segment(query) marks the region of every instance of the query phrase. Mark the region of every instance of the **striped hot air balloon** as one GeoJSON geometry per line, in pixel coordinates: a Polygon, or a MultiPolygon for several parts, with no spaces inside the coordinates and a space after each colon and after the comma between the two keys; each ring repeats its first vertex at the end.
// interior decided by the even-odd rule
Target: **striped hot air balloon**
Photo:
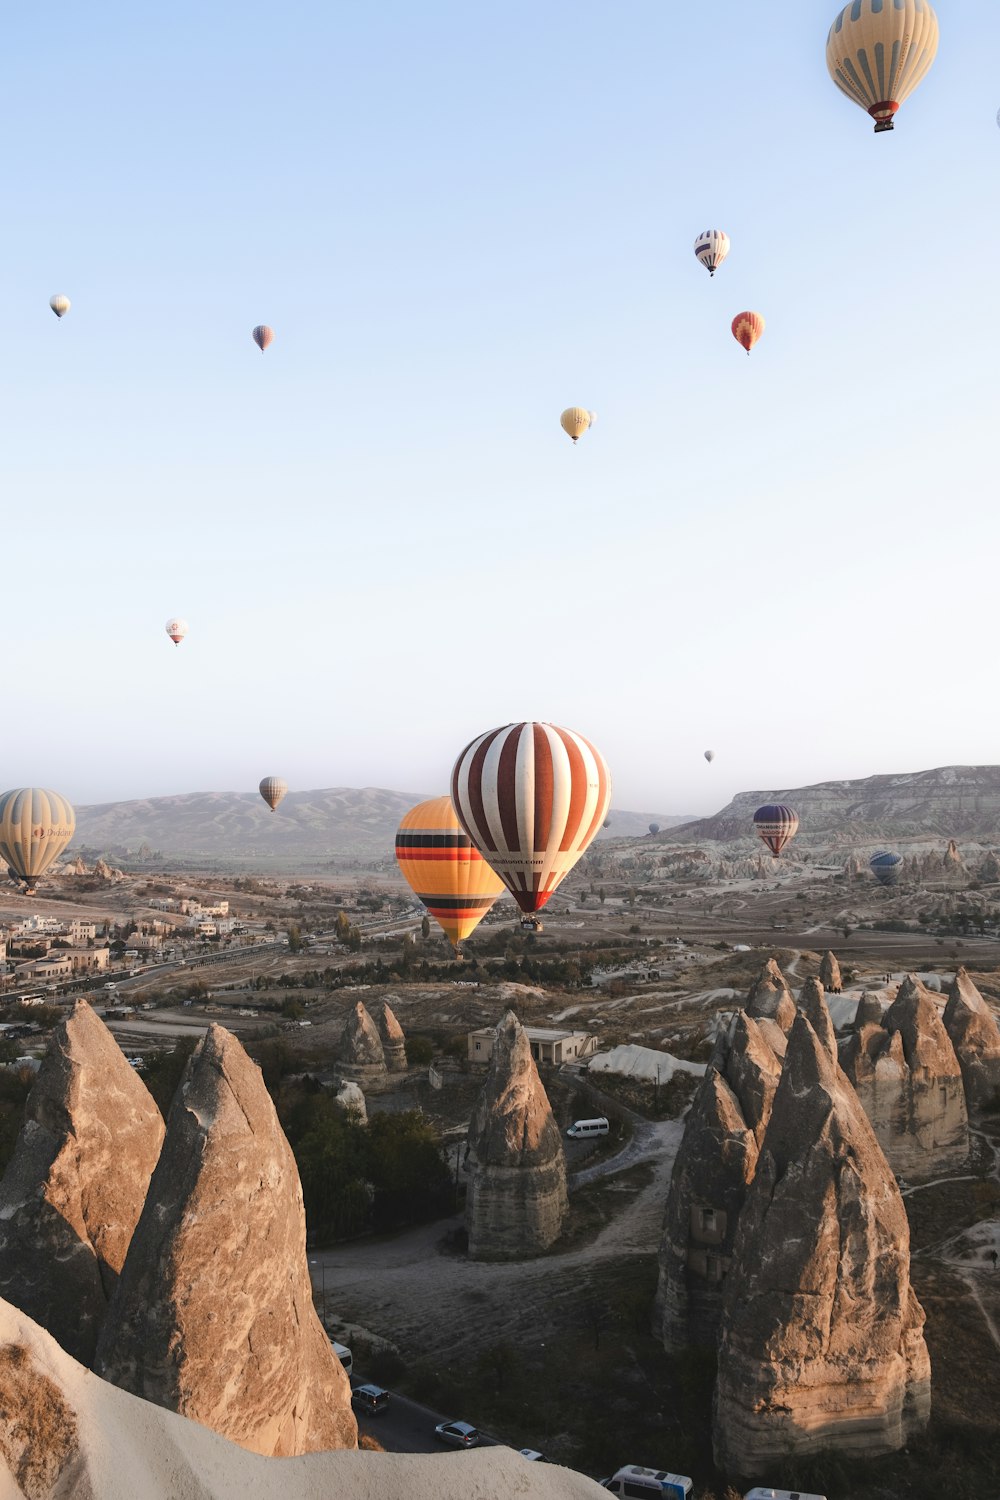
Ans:
{"type": "Polygon", "coordinates": [[[405,814],[396,835],[395,851],[401,872],[415,894],[439,924],[455,947],[471,935],[503,890],[503,883],[484,860],[458,822],[450,796],[443,796],[420,803],[405,814]]]}
{"type": "Polygon", "coordinates": [[[794,836],[799,826],[798,815],[787,805],[766,805],[758,808],[753,817],[754,828],[758,836],[767,846],[775,857],[779,856],[782,850],[794,836]]]}
{"type": "Polygon", "coordinates": [[[722,264],[729,252],[731,243],[728,235],[720,230],[708,230],[699,235],[694,244],[694,252],[697,258],[713,277],[717,268],[722,264]]]}
{"type": "Polygon", "coordinates": [[[748,355],[765,330],[765,319],[761,314],[751,311],[744,311],[736,316],[731,325],[734,338],[746,351],[748,355]]]}
{"type": "Polygon", "coordinates": [[[876,134],[894,129],[894,114],[929,72],[937,53],[939,37],[938,19],[928,0],[851,0],[837,16],[829,32],[826,53],[827,67],[837,88],[874,118],[876,134]]]}
{"type": "Polygon", "coordinates": [[[897,884],[899,877],[902,858],[899,854],[887,851],[879,851],[869,861],[870,868],[881,885],[889,887],[897,884]]]}
{"type": "Polygon", "coordinates": [[[252,338],[263,354],[273,341],[275,336],[272,328],[267,325],[256,325],[252,331],[252,338]]]}
{"type": "Polygon", "coordinates": [[[611,795],[611,776],[602,755],[582,736],[551,724],[530,721],[510,724],[478,736],[459,755],[452,774],[451,793],[456,813],[467,834],[526,914],[539,912],[588,847],[607,816],[611,795]]]}
{"type": "Polygon", "coordinates": [[[24,885],[26,894],[33,895],[38,880],[68,845],[75,833],[75,813],[69,802],[55,792],[41,788],[28,787],[9,791],[0,796],[0,858],[24,885]]]}
{"type": "Polygon", "coordinates": [[[273,812],[288,792],[288,783],[280,777],[264,777],[259,784],[259,793],[273,812]]]}

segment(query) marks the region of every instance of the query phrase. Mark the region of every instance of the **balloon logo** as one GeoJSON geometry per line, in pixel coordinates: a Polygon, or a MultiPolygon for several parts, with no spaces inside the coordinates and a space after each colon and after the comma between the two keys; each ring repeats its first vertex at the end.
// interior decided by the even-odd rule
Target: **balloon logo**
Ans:
{"type": "Polygon", "coordinates": [[[273,341],[275,336],[273,329],[266,325],[257,325],[252,331],[252,338],[263,354],[273,341]]]}
{"type": "Polygon", "coordinates": [[[794,836],[799,826],[798,815],[786,805],[766,805],[757,809],[753,817],[754,828],[758,836],[770,850],[776,858],[794,836]]]}
{"type": "Polygon", "coordinates": [[[737,315],[732,322],[732,332],[735,339],[746,351],[748,355],[763,334],[765,327],[765,320],[761,314],[751,311],[746,311],[737,315]]]}
{"type": "Polygon", "coordinates": [[[401,872],[415,894],[439,924],[456,949],[473,932],[504,889],[503,882],[488,865],[459,823],[450,797],[444,796],[420,803],[404,815],[396,835],[395,852],[401,872]]]}
{"type": "Polygon", "coordinates": [[[827,67],[837,88],[873,118],[875,134],[894,129],[894,114],[927,75],[937,54],[939,37],[938,19],[928,0],[893,0],[890,5],[881,0],[851,0],[835,19],[829,33],[826,51],[827,67]]]}
{"type": "Polygon", "coordinates": [[[186,637],[189,628],[187,622],[180,618],[171,617],[165,624],[165,631],[171,640],[177,645],[186,637]]]}
{"type": "Polygon", "coordinates": [[[14,876],[24,884],[26,895],[33,895],[38,880],[69,844],[75,832],[75,813],[70,803],[60,795],[42,788],[27,787],[7,792],[0,797],[0,857],[14,876]]]}
{"type": "Polygon", "coordinates": [[[694,252],[698,260],[709,272],[710,276],[714,277],[715,272],[728,255],[731,245],[729,236],[721,230],[710,230],[699,235],[694,244],[694,252]]]}
{"type": "Polygon", "coordinates": [[[563,411],[560,418],[560,423],[563,429],[575,444],[582,435],[586,432],[596,419],[596,415],[581,407],[570,407],[563,411]]]}
{"type": "Polygon", "coordinates": [[[277,777],[264,777],[259,784],[259,793],[273,812],[288,792],[288,784],[284,779],[277,777]]]}
{"type": "Polygon", "coordinates": [[[540,911],[592,842],[607,815],[611,796],[611,775],[601,754],[582,736],[553,724],[526,721],[497,728],[477,737],[460,753],[452,773],[451,798],[459,821],[475,847],[508,888],[523,912],[530,915],[540,911]]]}

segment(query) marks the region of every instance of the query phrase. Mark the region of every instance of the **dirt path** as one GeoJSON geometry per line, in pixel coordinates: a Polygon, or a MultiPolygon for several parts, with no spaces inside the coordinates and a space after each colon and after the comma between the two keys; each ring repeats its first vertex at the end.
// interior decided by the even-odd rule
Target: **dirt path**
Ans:
{"type": "Polygon", "coordinates": [[[644,1160],[656,1163],[651,1182],[637,1193],[623,1193],[622,1211],[588,1245],[523,1263],[475,1263],[445,1250],[445,1237],[460,1221],[439,1222],[381,1240],[369,1240],[309,1254],[314,1287],[319,1293],[324,1282],[329,1312],[396,1344],[406,1354],[438,1355],[467,1347],[486,1347],[501,1340],[539,1342],[552,1318],[584,1300],[590,1272],[596,1267],[626,1257],[656,1253],[670,1174],[683,1131],[682,1122],[666,1121],[635,1132],[624,1152],[577,1175],[575,1182],[613,1175],[644,1160]]]}

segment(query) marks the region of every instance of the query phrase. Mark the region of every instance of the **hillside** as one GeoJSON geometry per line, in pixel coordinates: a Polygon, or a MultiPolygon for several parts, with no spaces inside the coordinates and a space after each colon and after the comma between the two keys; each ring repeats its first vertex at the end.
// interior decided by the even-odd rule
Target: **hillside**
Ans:
{"type": "MultiPolygon", "coordinates": [[[[330,863],[342,867],[353,862],[369,863],[392,858],[395,832],[404,813],[430,793],[400,792],[378,788],[336,788],[290,792],[273,814],[257,793],[198,793],[77,807],[77,833],[70,853],[84,850],[87,856],[103,855],[119,863],[146,846],[169,862],[249,867],[315,868],[330,863]]],[[[665,828],[685,822],[683,816],[612,811],[605,838],[645,835],[650,821],[657,821],[665,828]]]]}
{"type": "Polygon", "coordinates": [[[847,844],[925,836],[978,838],[989,841],[1000,837],[1000,766],[950,766],[921,772],[873,776],[866,779],[825,782],[806,787],[757,790],[741,793],[716,815],[692,822],[671,832],[672,841],[732,841],[751,834],[753,812],[764,803],[789,804],[801,818],[799,839],[819,836],[827,842],[847,844]]]}

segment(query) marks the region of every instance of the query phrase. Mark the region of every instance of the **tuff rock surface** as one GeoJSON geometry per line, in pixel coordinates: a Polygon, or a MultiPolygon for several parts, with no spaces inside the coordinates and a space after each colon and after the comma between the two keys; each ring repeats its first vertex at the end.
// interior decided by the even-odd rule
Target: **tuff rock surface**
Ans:
{"type": "Polygon", "coordinates": [[[392,1009],[387,1002],[382,1007],[379,1019],[378,1029],[386,1065],[389,1073],[405,1073],[407,1069],[407,1062],[404,1033],[392,1009]]]}
{"type": "Polygon", "coordinates": [[[671,1178],[659,1256],[659,1276],[653,1316],[653,1332],[662,1337],[667,1352],[676,1352],[687,1346],[713,1347],[717,1338],[725,1277],[731,1260],[740,1213],[756,1168],[760,1143],[764,1137],[782,1067],[754,1019],[738,1011],[727,1031],[719,1035],[706,1073],[692,1104],[671,1178]]]}
{"type": "Polygon", "coordinates": [[[756,1019],[766,1017],[774,1020],[787,1033],[794,1020],[796,1009],[794,998],[776,959],[770,958],[749,988],[745,1009],[748,1015],[756,1019]]]}
{"type": "Polygon", "coordinates": [[[95,1369],[104,1379],[153,1403],[192,1418],[253,1452],[278,1457],[357,1446],[348,1379],[314,1310],[305,1247],[305,1217],[297,1168],[257,1066],[230,1033],[213,1024],[191,1057],[171,1108],[162,1152],[99,1341],[95,1369]]]}
{"type": "Polygon", "coordinates": [[[855,1088],[886,1157],[897,1175],[919,1181],[964,1164],[969,1152],[968,1119],[960,1064],[932,997],[913,975],[908,975],[880,1024],[866,1023],[852,1033],[841,1054],[844,1069],[855,1088]]]}
{"type": "Polygon", "coordinates": [[[840,993],[842,988],[842,978],[839,962],[835,954],[827,949],[822,958],[819,971],[819,981],[825,991],[832,993],[840,993]]]}
{"type": "Polygon", "coordinates": [[[505,1260],[537,1255],[557,1239],[567,1207],[566,1170],[561,1136],[533,1059],[527,1037],[512,1010],[507,1012],[498,1026],[489,1071],[469,1124],[469,1177],[466,1205],[469,1256],[479,1260],[505,1260]]]}
{"type": "Polygon", "coordinates": [[[924,1315],[909,1282],[909,1228],[900,1193],[855,1093],[803,1012],[795,1022],[756,1173],[741,1215],[725,1297],[714,1413],[715,1462],[729,1474],[751,1477],[771,1473],[791,1456],[834,1448],[844,1454],[873,1455],[898,1449],[928,1421],[930,1402],[930,1365],[923,1334],[924,1315]]]}
{"type": "Polygon", "coordinates": [[[1000,1089],[1000,1029],[992,1011],[973,983],[964,967],[960,967],[951,986],[943,1017],[943,1024],[955,1050],[961,1070],[969,1109],[980,1109],[994,1102],[1000,1089]]]}
{"type": "Polygon", "coordinates": [[[79,999],[55,1032],[26,1103],[24,1124],[0,1186],[0,1293],[48,1330],[69,1354],[86,1363],[92,1361],[100,1329],[142,1207],[164,1136],[163,1122],[155,1102],[113,1038],[86,1001],[79,999]]]}
{"type": "Polygon", "coordinates": [[[378,1030],[363,1003],[359,1000],[350,1011],[340,1042],[340,1053],[337,1071],[342,1080],[354,1081],[368,1090],[376,1091],[385,1086],[387,1079],[387,1068],[382,1042],[378,1030]]]}

